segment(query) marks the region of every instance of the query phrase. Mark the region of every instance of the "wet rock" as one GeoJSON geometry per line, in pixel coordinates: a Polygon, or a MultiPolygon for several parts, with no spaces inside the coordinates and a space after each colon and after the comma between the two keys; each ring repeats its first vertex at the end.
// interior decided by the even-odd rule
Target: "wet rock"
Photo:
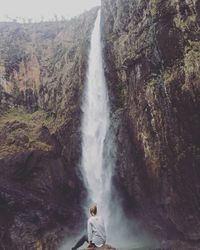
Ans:
{"type": "Polygon", "coordinates": [[[109,245],[104,245],[104,246],[96,248],[88,248],[85,250],[92,250],[96,249],[103,250],[117,250],[117,249],[109,245]]]}

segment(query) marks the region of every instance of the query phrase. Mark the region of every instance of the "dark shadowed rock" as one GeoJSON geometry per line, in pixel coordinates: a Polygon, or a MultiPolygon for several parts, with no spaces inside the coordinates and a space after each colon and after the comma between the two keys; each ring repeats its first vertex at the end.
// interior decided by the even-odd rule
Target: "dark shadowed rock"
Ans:
{"type": "Polygon", "coordinates": [[[141,227],[153,232],[158,238],[168,240],[179,240],[179,244],[186,241],[193,246],[198,243],[200,238],[199,187],[200,173],[198,169],[200,162],[200,136],[199,132],[200,122],[200,80],[199,69],[200,48],[199,1],[176,1],[158,0],[154,1],[108,0],[102,2],[102,28],[104,48],[105,71],[111,99],[113,117],[118,118],[115,122],[120,125],[116,131],[116,137],[118,149],[116,175],[114,180],[123,198],[127,214],[142,222],[141,227]]]}

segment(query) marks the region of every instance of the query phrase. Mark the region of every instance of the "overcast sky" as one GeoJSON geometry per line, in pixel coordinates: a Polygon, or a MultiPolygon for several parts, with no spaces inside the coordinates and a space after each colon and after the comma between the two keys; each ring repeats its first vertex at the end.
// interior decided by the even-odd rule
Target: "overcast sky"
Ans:
{"type": "Polygon", "coordinates": [[[0,0],[0,21],[8,20],[7,17],[14,18],[18,17],[27,19],[31,19],[34,21],[42,20],[41,19],[43,16],[44,20],[49,20],[53,18],[55,14],[59,17],[63,16],[67,19],[80,14],[86,10],[91,9],[92,7],[100,5],[100,0],[0,0]]]}

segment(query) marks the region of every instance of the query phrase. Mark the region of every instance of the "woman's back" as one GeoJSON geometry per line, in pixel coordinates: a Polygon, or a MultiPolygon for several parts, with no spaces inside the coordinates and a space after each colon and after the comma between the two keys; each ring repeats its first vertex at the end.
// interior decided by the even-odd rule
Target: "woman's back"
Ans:
{"type": "Polygon", "coordinates": [[[96,216],[91,216],[88,220],[88,237],[89,241],[93,241],[91,242],[95,244],[95,245],[99,247],[106,243],[106,235],[105,228],[103,220],[100,216],[94,215],[96,216]]]}

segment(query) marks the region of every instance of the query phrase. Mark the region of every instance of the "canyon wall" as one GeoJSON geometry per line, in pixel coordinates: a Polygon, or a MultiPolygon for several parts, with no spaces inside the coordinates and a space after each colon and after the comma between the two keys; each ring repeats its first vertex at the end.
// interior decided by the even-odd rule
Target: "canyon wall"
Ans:
{"type": "Polygon", "coordinates": [[[0,78],[1,94],[4,98],[1,98],[1,111],[8,102],[4,101],[6,97],[14,98],[13,102],[17,105],[23,105],[31,110],[35,110],[39,107],[48,111],[52,111],[58,114],[66,114],[66,108],[72,108],[74,103],[74,99],[78,99],[79,88],[83,85],[87,65],[86,60],[88,52],[88,47],[90,40],[90,34],[93,23],[95,17],[96,9],[90,12],[93,14],[86,13],[69,21],[46,22],[29,24],[9,23],[0,23],[0,78]]]}
{"type": "Polygon", "coordinates": [[[0,248],[5,249],[56,249],[61,238],[70,234],[79,227],[82,220],[83,212],[81,208],[81,202],[84,197],[84,188],[81,181],[78,165],[79,165],[81,140],[80,135],[81,101],[81,97],[86,75],[88,53],[90,42],[91,31],[97,14],[97,7],[69,21],[43,22],[34,24],[6,23],[0,23],[0,235],[1,239],[0,248]]]}
{"type": "Polygon", "coordinates": [[[128,216],[142,222],[140,227],[145,227],[160,239],[187,241],[192,244],[200,240],[200,196],[199,187],[200,173],[199,169],[200,157],[200,114],[199,110],[200,92],[200,0],[178,0],[174,1],[166,0],[108,0],[102,2],[102,28],[104,48],[105,71],[112,105],[112,122],[121,122],[117,129],[115,126],[116,142],[118,147],[116,173],[114,181],[124,199],[124,205],[128,216]]]}

